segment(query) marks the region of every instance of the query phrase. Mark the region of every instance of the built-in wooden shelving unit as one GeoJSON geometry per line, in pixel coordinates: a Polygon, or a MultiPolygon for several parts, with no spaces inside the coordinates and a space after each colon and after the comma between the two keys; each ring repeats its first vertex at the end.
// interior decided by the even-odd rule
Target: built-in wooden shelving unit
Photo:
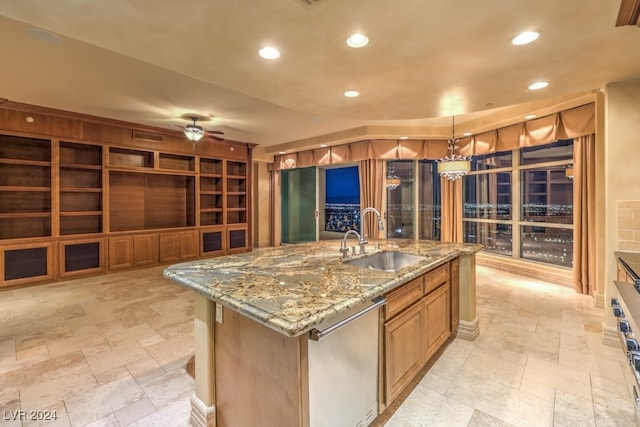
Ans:
{"type": "Polygon", "coordinates": [[[123,129],[124,123],[96,123],[95,118],[85,122],[83,116],[69,113],[69,117],[45,116],[39,106],[31,116],[38,125],[30,132],[24,122],[25,112],[8,110],[2,105],[0,113],[5,120],[0,127],[0,286],[12,286],[173,262],[250,250],[250,166],[252,145],[228,141],[191,143],[178,136],[163,136],[162,143],[134,139],[130,129],[123,129]]]}

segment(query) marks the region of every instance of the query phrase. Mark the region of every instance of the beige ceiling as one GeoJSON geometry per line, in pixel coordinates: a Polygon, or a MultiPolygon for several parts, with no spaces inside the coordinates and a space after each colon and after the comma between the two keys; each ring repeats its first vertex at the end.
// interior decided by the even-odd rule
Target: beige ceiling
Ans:
{"type": "Polygon", "coordinates": [[[602,88],[606,83],[640,76],[640,27],[614,27],[620,2],[611,0],[453,0],[449,1],[421,0],[321,0],[309,6],[305,0],[108,0],[0,0],[0,97],[16,101],[172,129],[187,123],[182,116],[194,114],[208,118],[203,127],[225,131],[226,138],[257,143],[266,152],[368,136],[419,136],[432,132],[450,135],[451,114],[463,130],[478,131],[475,126],[506,107],[523,104],[511,110],[520,113],[602,88]],[[524,29],[540,31],[539,41],[516,48],[509,40],[524,29]],[[371,43],[363,49],[348,48],[344,40],[357,31],[367,33],[371,43]],[[283,55],[273,62],[258,57],[258,49],[268,44],[278,47],[283,55]],[[61,41],[55,44],[29,32],[35,27],[57,34],[61,41]],[[540,79],[551,84],[541,91],[529,91],[526,86],[540,79]],[[362,96],[349,99],[342,95],[345,90],[357,89],[362,96]]]}

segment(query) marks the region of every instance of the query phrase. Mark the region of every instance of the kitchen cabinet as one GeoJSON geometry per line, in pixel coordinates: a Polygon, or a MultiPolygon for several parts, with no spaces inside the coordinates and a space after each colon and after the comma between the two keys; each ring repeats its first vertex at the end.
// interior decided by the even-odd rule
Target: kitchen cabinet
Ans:
{"type": "MultiPolygon", "coordinates": [[[[451,337],[452,329],[451,266],[448,262],[386,294],[387,304],[383,312],[383,370],[382,400],[387,407],[417,375],[436,351],[451,337]]],[[[458,271],[455,269],[456,279],[456,285],[458,271]]]]}
{"type": "Polygon", "coordinates": [[[384,327],[385,353],[385,395],[387,399],[387,404],[393,400],[415,376],[423,366],[425,358],[425,306],[419,302],[415,302],[410,308],[386,323],[384,327]]]}

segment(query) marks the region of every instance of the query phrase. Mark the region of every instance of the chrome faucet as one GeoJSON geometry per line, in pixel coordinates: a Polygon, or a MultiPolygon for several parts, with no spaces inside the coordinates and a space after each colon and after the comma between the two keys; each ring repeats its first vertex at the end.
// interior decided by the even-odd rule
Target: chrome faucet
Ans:
{"type": "Polygon", "coordinates": [[[364,219],[366,213],[372,212],[376,214],[378,221],[378,230],[384,230],[384,226],[379,211],[372,207],[368,207],[361,211],[360,218],[362,229],[362,236],[360,240],[361,249],[361,253],[365,252],[364,251],[364,245],[368,243],[365,237],[364,228],[365,224],[364,219]]]}
{"type": "MultiPolygon", "coordinates": [[[[344,235],[341,244],[340,252],[342,253],[345,259],[348,255],[349,250],[347,246],[347,239],[348,235],[352,234],[356,235],[358,239],[358,243],[361,244],[362,240],[362,238],[360,234],[355,230],[349,229],[344,235]]],[[[361,245],[361,253],[363,247],[361,245]]],[[[355,246],[354,249],[355,251],[355,246]]]]}

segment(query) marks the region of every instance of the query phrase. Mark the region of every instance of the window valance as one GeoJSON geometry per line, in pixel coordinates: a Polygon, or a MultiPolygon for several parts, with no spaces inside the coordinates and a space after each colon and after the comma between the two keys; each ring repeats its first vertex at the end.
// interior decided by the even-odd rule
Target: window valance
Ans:
{"type": "MultiPolygon", "coordinates": [[[[595,104],[593,102],[557,113],[459,139],[458,153],[465,156],[486,154],[551,143],[557,140],[575,138],[595,133],[595,104]]],[[[392,160],[399,159],[413,160],[418,159],[438,159],[447,154],[447,140],[366,140],[322,148],[275,156],[274,169],[286,169],[353,162],[370,159],[392,160]]]]}

